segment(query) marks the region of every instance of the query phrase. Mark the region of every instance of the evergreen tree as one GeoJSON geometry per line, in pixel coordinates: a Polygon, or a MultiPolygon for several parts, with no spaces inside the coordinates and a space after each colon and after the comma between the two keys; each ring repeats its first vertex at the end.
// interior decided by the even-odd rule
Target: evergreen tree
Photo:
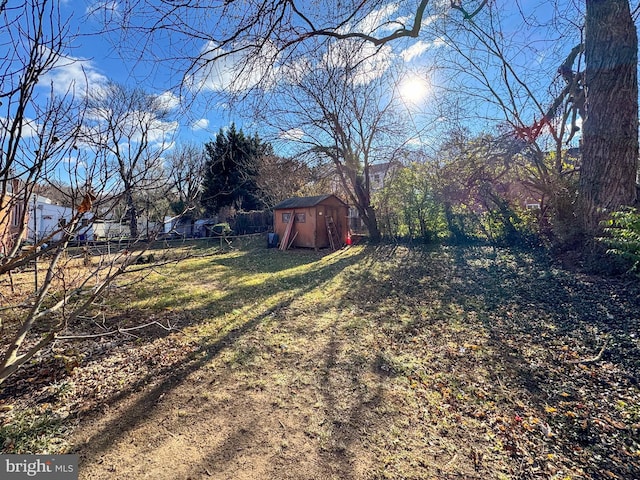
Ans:
{"type": "Polygon", "coordinates": [[[225,133],[221,128],[214,141],[205,144],[206,166],[202,198],[202,204],[208,215],[215,215],[222,207],[232,207],[238,210],[250,211],[264,208],[264,203],[260,189],[257,184],[257,179],[259,168],[259,160],[261,156],[272,153],[271,144],[263,143],[257,135],[251,137],[245,136],[242,130],[238,131],[233,123],[225,133]]]}

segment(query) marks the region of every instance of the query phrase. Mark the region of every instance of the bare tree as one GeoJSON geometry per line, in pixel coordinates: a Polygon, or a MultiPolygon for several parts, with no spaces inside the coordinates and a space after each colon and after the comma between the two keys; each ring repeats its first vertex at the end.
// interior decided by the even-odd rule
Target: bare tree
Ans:
{"type": "Polygon", "coordinates": [[[558,87],[554,96],[546,101],[536,99],[535,89],[529,87],[528,78],[532,73],[530,69],[518,78],[512,64],[502,52],[501,45],[505,42],[497,30],[484,31],[472,22],[471,26],[481,44],[503,64],[503,80],[514,79],[508,89],[510,95],[501,97],[508,100],[516,97],[515,92],[527,92],[521,106],[534,105],[535,109],[510,108],[510,117],[516,133],[532,147],[541,136],[547,134],[552,138],[556,160],[549,165],[539,146],[534,156],[539,188],[556,206],[567,203],[564,193],[564,177],[579,168],[578,199],[571,214],[580,221],[575,231],[591,238],[601,230],[600,221],[610,212],[636,202],[636,177],[638,169],[638,84],[637,75],[638,55],[637,34],[628,1],[602,2],[586,0],[583,31],[580,12],[574,12],[574,31],[580,34],[577,43],[564,37],[566,55],[558,64],[555,80],[558,87]],[[581,162],[566,161],[566,146],[582,129],[581,148],[581,162]]]}
{"type": "Polygon", "coordinates": [[[132,89],[112,82],[100,88],[92,90],[88,100],[88,111],[83,130],[83,141],[94,149],[97,157],[104,161],[106,170],[117,172],[120,184],[119,194],[124,200],[126,207],[124,215],[129,226],[131,239],[135,239],[139,236],[138,221],[142,207],[137,197],[146,197],[150,193],[167,186],[166,177],[163,167],[163,155],[171,145],[170,138],[177,125],[169,119],[169,111],[160,97],[148,94],[139,89],[132,89]]]}
{"type": "Polygon", "coordinates": [[[198,212],[201,208],[199,201],[202,188],[202,183],[205,176],[206,160],[206,156],[203,147],[192,144],[182,144],[167,154],[166,163],[172,187],[172,191],[176,198],[172,205],[173,212],[177,215],[182,215],[191,218],[197,218],[198,212]]]}
{"type": "Polygon", "coordinates": [[[53,86],[47,87],[45,79],[61,65],[74,61],[65,55],[74,40],[58,10],[58,3],[47,0],[25,0],[22,4],[6,8],[6,3],[0,4],[4,26],[0,34],[4,48],[0,58],[0,283],[0,315],[3,321],[0,343],[0,384],[51,343],[87,330],[81,319],[117,278],[141,268],[135,264],[144,252],[144,246],[129,245],[129,251],[97,256],[93,262],[70,247],[82,231],[86,232],[96,213],[96,203],[111,184],[111,172],[89,152],[81,141],[86,104],[82,95],[74,96],[73,86],[62,96],[55,94],[53,86]],[[43,186],[56,187],[65,198],[63,209],[72,212],[54,230],[40,236],[33,232],[33,242],[27,242],[27,230],[34,221],[38,194],[43,186]],[[25,282],[24,266],[33,271],[33,289],[27,292],[20,282],[25,282]]]}
{"type": "Polygon", "coordinates": [[[28,203],[36,183],[55,167],[55,159],[70,148],[69,140],[77,133],[78,123],[72,121],[73,114],[67,100],[56,98],[41,88],[37,89],[38,83],[42,76],[51,70],[61,58],[61,52],[67,44],[69,34],[66,25],[61,23],[54,2],[25,1],[21,6],[7,10],[4,4],[1,12],[6,28],[2,33],[3,43],[6,47],[0,61],[0,159],[0,225],[10,226],[0,236],[0,254],[0,265],[9,265],[20,248],[20,239],[25,237],[28,203]],[[58,22],[58,30],[50,34],[44,32],[49,17],[52,23],[58,22]]]}
{"type": "Polygon", "coordinates": [[[264,202],[267,206],[272,207],[278,203],[286,199],[303,193],[304,186],[309,183],[311,174],[307,165],[303,162],[295,158],[286,158],[278,156],[274,154],[263,155],[258,158],[258,175],[256,181],[259,189],[263,197],[264,202]]]}
{"type": "Polygon", "coordinates": [[[153,51],[155,47],[153,39],[171,32],[174,39],[171,59],[163,52],[153,58],[164,58],[170,61],[167,65],[178,75],[184,87],[184,93],[214,89],[229,89],[240,97],[249,89],[257,85],[268,85],[278,73],[278,66],[297,58],[300,54],[299,47],[309,41],[328,41],[355,40],[368,42],[376,47],[419,37],[432,16],[445,14],[450,11],[467,19],[474,18],[487,4],[488,0],[452,1],[450,6],[435,1],[423,0],[416,3],[399,2],[392,4],[384,0],[363,1],[357,0],[324,0],[320,2],[309,2],[285,0],[260,0],[253,2],[231,2],[222,0],[211,2],[166,3],[159,6],[151,0],[125,0],[121,5],[118,18],[105,17],[116,23],[125,38],[116,40],[123,44],[129,40],[136,50],[143,43],[145,52],[153,51]],[[225,85],[220,85],[211,79],[212,74],[221,75],[225,85]]]}
{"type": "Polygon", "coordinates": [[[361,45],[357,42],[339,44],[316,55],[307,57],[307,63],[295,65],[286,73],[287,82],[275,88],[274,93],[261,109],[266,114],[263,120],[277,130],[277,136],[286,138],[299,146],[298,156],[310,164],[327,162],[331,165],[342,192],[348,196],[349,203],[357,209],[370,234],[371,240],[378,241],[380,236],[375,210],[371,200],[371,187],[370,168],[373,162],[389,162],[406,139],[405,126],[398,117],[398,100],[389,86],[397,83],[386,68],[381,68],[382,57],[361,55],[361,45]]]}
{"type": "Polygon", "coordinates": [[[541,207],[540,226],[546,230],[551,221],[555,238],[565,241],[575,237],[577,229],[575,211],[578,169],[576,151],[580,120],[584,112],[584,88],[579,76],[571,69],[582,65],[580,30],[575,24],[563,24],[561,33],[557,32],[558,25],[530,25],[523,20],[510,28],[524,33],[544,29],[549,32],[537,47],[531,45],[526,34],[508,40],[498,12],[486,7],[472,22],[449,21],[447,25],[438,25],[439,34],[448,47],[439,58],[442,72],[448,84],[447,99],[455,101],[473,120],[465,125],[475,126],[480,118],[483,124],[495,126],[499,136],[511,136],[515,141],[510,143],[510,161],[521,185],[538,198],[541,207]],[[546,63],[534,67],[518,58],[537,58],[544,53],[546,63]],[[559,39],[570,45],[579,44],[565,56],[565,48],[555,48],[559,39]]]}
{"type": "MultiPolygon", "coordinates": [[[[0,117],[0,226],[5,227],[1,237],[0,274],[3,283],[12,285],[12,272],[41,258],[44,253],[39,246],[50,241],[53,235],[62,233],[62,239],[47,252],[52,255],[41,283],[37,283],[33,296],[21,306],[10,305],[11,310],[24,313],[17,316],[18,327],[7,329],[9,343],[4,344],[5,350],[0,363],[0,382],[3,381],[53,339],[58,327],[40,338],[27,338],[34,325],[60,308],[60,304],[44,308],[62,254],[82,215],[77,213],[68,224],[38,241],[28,250],[23,249],[29,217],[29,207],[38,183],[46,180],[72,150],[80,127],[81,115],[72,105],[70,94],[63,98],[56,98],[52,92],[38,86],[43,76],[54,69],[67,47],[71,37],[66,26],[59,16],[56,3],[46,1],[27,1],[15,8],[1,10],[6,30],[2,32],[6,52],[0,60],[0,100],[3,111],[0,117]]],[[[4,298],[2,310],[6,309],[7,302],[4,298]]]]}
{"type": "MultiPolygon", "coordinates": [[[[429,1],[389,3],[384,1],[328,0],[319,3],[276,0],[264,0],[252,2],[190,2],[182,4],[167,3],[165,8],[159,8],[150,0],[128,0],[124,9],[125,31],[152,36],[167,30],[181,33],[186,48],[173,59],[176,66],[182,70],[184,83],[190,90],[230,88],[237,96],[257,85],[268,87],[279,72],[278,66],[298,59],[304,44],[316,39],[339,41],[358,39],[377,47],[419,38],[431,27],[433,18],[446,16],[476,27],[475,21],[494,5],[486,0],[452,0],[447,4],[429,1]],[[220,73],[225,85],[211,83],[211,73],[220,73]],[[198,52],[192,56],[187,49],[198,52]]],[[[523,117],[513,122],[524,135],[536,135],[552,122],[550,116],[570,114],[572,119],[569,136],[577,132],[576,115],[584,115],[584,152],[579,189],[583,229],[592,236],[603,211],[634,203],[636,199],[635,173],[637,169],[637,40],[628,0],[617,0],[609,2],[586,0],[584,47],[560,35],[556,38],[565,52],[565,60],[557,66],[564,81],[560,94],[549,102],[534,104],[535,117],[530,119],[523,117]],[[572,68],[585,51],[586,75],[572,68]]],[[[481,33],[481,44],[463,53],[481,67],[477,53],[499,53],[508,37],[495,30],[481,33]]],[[[574,25],[582,24],[580,3],[571,3],[567,9],[573,9],[574,25]]],[[[519,95],[528,87],[512,76],[512,94],[519,95]]],[[[510,76],[513,63],[510,58],[502,71],[510,76]]],[[[553,6],[556,15],[561,10],[556,2],[553,6]]],[[[563,122],[556,122],[557,128],[565,128],[563,122]]],[[[557,165],[561,164],[561,156],[557,155],[557,165]]]]}

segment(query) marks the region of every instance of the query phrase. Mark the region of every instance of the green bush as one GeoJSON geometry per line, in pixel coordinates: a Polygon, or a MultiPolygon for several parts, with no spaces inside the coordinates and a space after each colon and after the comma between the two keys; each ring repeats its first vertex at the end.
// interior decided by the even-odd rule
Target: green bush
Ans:
{"type": "Polygon", "coordinates": [[[634,208],[629,207],[611,214],[610,218],[604,222],[604,231],[606,236],[598,239],[608,247],[607,253],[623,258],[631,263],[631,269],[637,270],[640,263],[640,213],[634,208]]]}
{"type": "Polygon", "coordinates": [[[211,227],[211,231],[212,235],[217,236],[226,236],[232,234],[232,229],[231,229],[229,224],[227,223],[219,223],[211,227]]]}

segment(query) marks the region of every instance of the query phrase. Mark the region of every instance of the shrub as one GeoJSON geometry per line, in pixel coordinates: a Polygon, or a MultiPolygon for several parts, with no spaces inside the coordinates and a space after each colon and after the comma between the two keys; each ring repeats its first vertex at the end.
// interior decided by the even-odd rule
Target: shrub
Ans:
{"type": "Polygon", "coordinates": [[[604,222],[604,231],[606,236],[598,239],[608,247],[607,253],[613,255],[620,257],[631,263],[631,269],[637,270],[640,263],[640,213],[634,208],[625,208],[625,209],[612,213],[609,219],[604,222]]]}
{"type": "Polygon", "coordinates": [[[219,223],[211,227],[211,234],[214,236],[226,236],[231,234],[232,233],[232,229],[231,229],[229,224],[227,223],[219,223]]]}

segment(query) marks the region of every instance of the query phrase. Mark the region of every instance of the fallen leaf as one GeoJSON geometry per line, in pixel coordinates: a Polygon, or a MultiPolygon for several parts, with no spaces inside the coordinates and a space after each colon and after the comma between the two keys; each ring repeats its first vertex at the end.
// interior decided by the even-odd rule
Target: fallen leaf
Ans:
{"type": "Polygon", "coordinates": [[[540,428],[542,432],[547,438],[551,438],[553,435],[553,433],[549,425],[543,422],[542,421],[539,425],[540,428]]]}

